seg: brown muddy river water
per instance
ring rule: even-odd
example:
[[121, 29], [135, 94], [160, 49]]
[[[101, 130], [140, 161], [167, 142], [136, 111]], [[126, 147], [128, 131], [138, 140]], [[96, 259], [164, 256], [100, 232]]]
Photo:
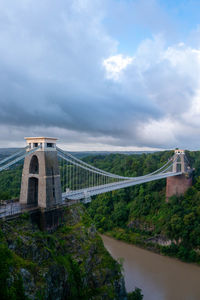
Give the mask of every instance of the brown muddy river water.
[[126, 288], [128, 292], [133, 291], [137, 287], [141, 288], [144, 295], [144, 300], [200, 300], [200, 267], [196, 266], [196, 265], [184, 263], [172, 258], [165, 257], [137, 247], [133, 245], [130, 245], [106, 236], [102, 235], [104, 245], [114, 259], [122, 258], [123, 260], [124, 275]]

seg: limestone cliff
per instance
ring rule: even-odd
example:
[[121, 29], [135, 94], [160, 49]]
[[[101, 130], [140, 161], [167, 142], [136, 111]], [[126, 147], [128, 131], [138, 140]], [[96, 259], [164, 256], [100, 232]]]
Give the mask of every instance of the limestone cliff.
[[83, 207], [79, 204], [65, 209], [63, 224], [53, 232], [41, 231], [34, 225], [30, 221], [28, 215], [24, 215], [17, 219], [10, 221], [1, 221], [0, 242], [0, 296], [1, 300], [8, 299], [46, 299], [50, 300], [69, 299], [127, 299], [119, 264], [113, 260], [109, 253], [105, 250], [102, 242]]

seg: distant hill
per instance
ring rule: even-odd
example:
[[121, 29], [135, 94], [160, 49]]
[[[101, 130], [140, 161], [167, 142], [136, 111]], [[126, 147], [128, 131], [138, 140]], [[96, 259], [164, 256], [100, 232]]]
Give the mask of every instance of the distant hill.
[[[80, 151], [74, 152], [76, 151], [70, 152], [70, 151], [68, 152], [76, 157], [81, 158], [83, 158], [88, 156], [95, 155], [93, 156], [102, 155], [117, 154], [122, 154], [126, 155], [137, 154], [139, 155], [145, 153], [152, 153], [157, 151]], [[10, 155], [21, 150], [23, 148], [0, 148], [0, 159], [3, 157], [9, 156]]]
[[0, 154], [5, 154], [6, 155], [14, 153], [21, 150], [23, 148], [0, 148]]
[[68, 152], [71, 154], [77, 157], [81, 158], [89, 156], [107, 155], [112, 154], [122, 154], [127, 155], [136, 154], [151, 153], [156, 152], [154, 151], [81, 151], [77, 152]]
[[4, 159], [6, 157], [11, 155], [16, 152], [20, 152], [19, 151], [23, 149], [21, 148], [0, 148], [0, 160]]

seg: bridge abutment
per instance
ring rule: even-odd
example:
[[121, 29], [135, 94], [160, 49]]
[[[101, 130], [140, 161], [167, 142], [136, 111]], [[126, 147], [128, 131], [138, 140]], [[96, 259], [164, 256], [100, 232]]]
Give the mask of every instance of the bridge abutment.
[[166, 183], [166, 202], [168, 202], [170, 197], [174, 195], [179, 196], [184, 195], [184, 194], [188, 189], [188, 188], [192, 186], [192, 177], [188, 177], [188, 175], [184, 174], [182, 174], [182, 175], [170, 177], [167, 178]]

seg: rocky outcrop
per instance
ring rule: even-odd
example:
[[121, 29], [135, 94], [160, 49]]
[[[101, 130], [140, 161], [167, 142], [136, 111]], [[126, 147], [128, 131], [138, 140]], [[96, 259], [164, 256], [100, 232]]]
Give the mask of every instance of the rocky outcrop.
[[31, 224], [28, 216], [23, 216], [15, 220], [5, 222], [1, 222], [1, 243], [10, 250], [8, 250], [12, 258], [10, 261], [9, 272], [6, 281], [9, 288], [9, 283], [14, 273], [21, 282], [24, 288], [24, 294], [26, 299], [46, 299], [50, 300], [73, 299], [127, 299], [126, 294], [119, 264], [115, 261], [105, 249], [102, 242], [84, 209], [81, 205], [75, 205], [65, 209], [63, 224], [52, 233], [46, 231], [42, 232], [35, 225]]
[[150, 243], [148, 242], [153, 243], [163, 246], [170, 246], [172, 243], [172, 241], [166, 237], [162, 235], [157, 235], [153, 237], [151, 237], [145, 240], [145, 242]]
[[148, 223], [143, 221], [141, 221], [137, 219], [135, 220], [133, 220], [129, 221], [128, 226], [127, 224], [128, 228], [133, 229], [139, 229], [140, 231], [153, 232], [155, 229], [155, 225], [153, 224]]

